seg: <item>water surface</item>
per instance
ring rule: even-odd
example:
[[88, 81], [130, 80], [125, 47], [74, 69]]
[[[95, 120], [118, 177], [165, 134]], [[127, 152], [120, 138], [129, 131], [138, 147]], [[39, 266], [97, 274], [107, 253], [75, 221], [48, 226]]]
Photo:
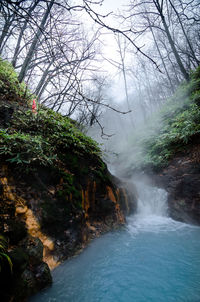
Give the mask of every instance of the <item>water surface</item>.
[[200, 302], [200, 228], [175, 221], [167, 217], [166, 192], [160, 189], [152, 188], [140, 189], [139, 185], [140, 197], [137, 214], [128, 219], [128, 225], [122, 230], [107, 234], [95, 240], [78, 256], [64, 263], [53, 271], [53, 277], [54, 282], [52, 287], [33, 297], [30, 301], [35, 302], [116, 302]]

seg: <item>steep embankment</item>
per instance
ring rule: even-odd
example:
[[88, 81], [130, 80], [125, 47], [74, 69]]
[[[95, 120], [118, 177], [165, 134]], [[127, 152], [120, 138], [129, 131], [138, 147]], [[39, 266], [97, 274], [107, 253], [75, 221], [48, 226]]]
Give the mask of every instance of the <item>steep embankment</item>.
[[168, 192], [169, 214], [175, 219], [191, 223], [200, 224], [200, 67], [192, 75], [189, 83], [185, 83], [179, 88], [177, 92], [161, 113], [161, 126], [154, 136], [145, 141], [146, 159], [146, 163], [143, 167], [149, 171], [157, 172], [155, 178], [156, 183], [164, 187]]
[[155, 178], [157, 183], [163, 186], [168, 192], [169, 214], [175, 219], [191, 223], [200, 224], [200, 68], [198, 68], [191, 77], [190, 82], [181, 87], [181, 91], [184, 91], [183, 100], [184, 105], [173, 112], [165, 112], [164, 119], [164, 125], [156, 139], [151, 144], [150, 151], [156, 164], [157, 162], [158, 164], [156, 168], [159, 172]]
[[169, 213], [172, 218], [182, 221], [190, 223], [200, 224], [200, 138], [196, 138], [189, 144], [187, 150], [176, 154], [173, 159], [169, 161], [168, 165], [163, 169], [160, 172], [155, 178], [157, 184], [162, 186], [168, 191], [168, 195]]
[[43, 288], [52, 282], [49, 267], [53, 268], [61, 262], [81, 250], [87, 243], [91, 239], [102, 233], [125, 223], [125, 215], [134, 210], [134, 196], [129, 196], [121, 183], [109, 173], [105, 164], [101, 158], [101, 152], [97, 144], [90, 138], [81, 133], [77, 128], [75, 122], [56, 113], [46, 108], [39, 107], [36, 114], [30, 110], [33, 98], [24, 85], [19, 84], [16, 75], [8, 63], [0, 61], [0, 157], [1, 161], [0, 168], [0, 231], [8, 240], [8, 252], [4, 250], [12, 261], [13, 265], [12, 273], [9, 268], [7, 257], [0, 257], [1, 296], [4, 301], [23, 301], [29, 295]]
[[120, 159], [124, 166], [120, 168], [124, 176], [142, 171], [150, 175], [155, 184], [162, 186], [168, 191], [169, 195], [168, 199], [170, 215], [175, 219], [200, 224], [200, 67], [191, 75], [189, 83], [183, 83], [177, 90], [173, 97], [164, 105], [160, 111], [155, 113], [146, 123], [141, 129], [137, 129], [130, 139], [129, 148], [130, 152]]

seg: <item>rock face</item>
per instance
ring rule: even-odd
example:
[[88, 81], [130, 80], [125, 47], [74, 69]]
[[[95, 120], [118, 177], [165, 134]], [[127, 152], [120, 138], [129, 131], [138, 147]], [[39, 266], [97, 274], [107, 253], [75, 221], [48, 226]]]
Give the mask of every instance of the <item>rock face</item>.
[[4, 165], [0, 171], [0, 182], [1, 186], [0, 195], [0, 231], [9, 239], [9, 255], [13, 264], [12, 274], [7, 266], [4, 267], [0, 273], [0, 283], [1, 301], [24, 301], [26, 297], [51, 284], [52, 280], [50, 270], [47, 264], [43, 260], [43, 245], [40, 239], [32, 236], [27, 232], [27, 228], [24, 216], [27, 208], [23, 199], [16, 194], [16, 190], [13, 183], [8, 178], [7, 170]]
[[200, 226], [200, 145], [197, 141], [196, 143], [189, 146], [186, 151], [180, 154], [177, 154], [175, 158], [169, 163], [168, 167], [163, 170], [156, 178], [156, 183], [164, 187], [168, 191], [169, 195], [168, 197], [169, 211], [170, 216], [174, 219], [190, 223], [199, 224]]
[[79, 191], [72, 185], [72, 190], [69, 191], [69, 177], [65, 178], [55, 174], [47, 169], [39, 170], [35, 174], [25, 175], [19, 175], [6, 165], [0, 167], [0, 225], [1, 231], [9, 240], [9, 254], [13, 263], [13, 275], [6, 278], [1, 274], [3, 286], [1, 292], [4, 301], [25, 301], [28, 296], [51, 284], [51, 276], [49, 268], [52, 269], [64, 260], [72, 256], [83, 248], [92, 239], [103, 233], [115, 228], [125, 223], [125, 216], [134, 211], [136, 204], [136, 196], [130, 195], [119, 180], [111, 175], [107, 171], [105, 177], [98, 177], [91, 174], [85, 176], [81, 178], [73, 176], [77, 179]]
[[[17, 76], [9, 64], [1, 61], [2, 69], [6, 71], [5, 75], [12, 73], [12, 78], [3, 75], [1, 79], [0, 100], [0, 200], [0, 235], [8, 239], [9, 255], [13, 263], [13, 273], [9, 272], [0, 257], [0, 282], [0, 301], [23, 302], [26, 297], [51, 284], [51, 277], [49, 268], [53, 269], [58, 264], [78, 252], [93, 238], [125, 223], [125, 216], [134, 210], [136, 197], [127, 193], [122, 184], [108, 172], [107, 168], [101, 157], [102, 153], [98, 144], [80, 131], [76, 122], [48, 108], [38, 105], [37, 115], [31, 111], [32, 98], [25, 88], [18, 83]], [[13, 79], [17, 80], [13, 83]]]

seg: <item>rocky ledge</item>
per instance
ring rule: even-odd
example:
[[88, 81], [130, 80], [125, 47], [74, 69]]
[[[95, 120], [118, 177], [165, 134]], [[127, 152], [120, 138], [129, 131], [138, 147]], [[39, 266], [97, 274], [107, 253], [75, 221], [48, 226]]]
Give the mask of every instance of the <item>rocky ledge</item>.
[[52, 282], [50, 270], [57, 266], [63, 261], [81, 251], [87, 244], [92, 239], [108, 231], [116, 228], [125, 223], [125, 216], [134, 211], [136, 204], [136, 197], [129, 194], [122, 183], [105, 169], [104, 172], [104, 177], [98, 177], [90, 173], [81, 178], [76, 175], [76, 179], [79, 185], [79, 190], [71, 187], [74, 190], [69, 191], [69, 171], [66, 179], [59, 174], [55, 176], [55, 171], [51, 171], [47, 169], [40, 169], [36, 172], [28, 175], [19, 174], [7, 165], [2, 165], [0, 169], [0, 224], [1, 232], [9, 241], [9, 255], [13, 263], [13, 272], [11, 273], [7, 267], [3, 268], [0, 274], [1, 281], [0, 286], [1, 301], [18, 302], [26, 301], [27, 297], [47, 286]]
[[200, 147], [199, 138], [195, 138], [195, 139], [191, 144], [186, 147], [184, 152], [178, 154], [169, 162], [168, 166], [164, 169], [154, 178], [156, 184], [165, 188], [168, 192], [168, 196], [169, 214], [173, 219], [189, 223], [196, 224], [200, 225]]

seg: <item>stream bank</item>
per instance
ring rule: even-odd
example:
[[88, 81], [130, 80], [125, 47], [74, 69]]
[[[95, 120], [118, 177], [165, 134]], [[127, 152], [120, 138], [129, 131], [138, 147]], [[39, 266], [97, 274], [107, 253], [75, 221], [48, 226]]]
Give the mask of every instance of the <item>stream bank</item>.
[[171, 219], [167, 214], [167, 192], [163, 189], [137, 183], [138, 195], [139, 195], [137, 213], [128, 218], [126, 227], [104, 235], [90, 243], [88, 247], [78, 256], [64, 263], [53, 271], [53, 283], [52, 287], [43, 291], [30, 299], [30, 302], [49, 302], [53, 301], [58, 302], [68, 301], [85, 302], [89, 301], [100, 302], [106, 301], [111, 302], [130, 302], [134, 301], [145, 302], [149, 301], [154, 302], [184, 302], [199, 301], [200, 291], [199, 291], [200, 269], [199, 255], [200, 241], [200, 228]]
[[134, 211], [136, 199], [133, 194], [130, 195], [121, 181], [114, 177], [107, 171], [104, 179], [90, 176], [79, 179], [79, 183], [80, 208], [75, 207], [74, 202], [73, 194], [68, 195], [64, 189], [65, 181], [53, 172], [47, 169], [40, 169], [37, 174], [30, 174], [25, 177], [19, 174], [7, 165], [3, 165], [0, 170], [1, 199], [0, 208], [1, 217], [0, 222], [1, 231], [9, 241], [8, 249], [8, 253], [13, 264], [13, 273], [10, 274], [7, 266], [3, 267], [0, 275], [1, 281], [1, 297], [3, 302], [12, 301], [26, 301], [29, 296], [51, 284], [52, 280], [50, 270], [56, 267], [62, 262], [83, 250], [91, 240], [111, 230], [116, 229], [124, 225], [126, 220], [125, 216]]
[[125, 216], [133, 212], [135, 208], [136, 197], [134, 193], [130, 195], [122, 182], [110, 174], [102, 158], [102, 152], [99, 145], [90, 137], [81, 132], [77, 122], [46, 107], [38, 104], [37, 108], [32, 111], [33, 97], [27, 86], [18, 82], [17, 75], [9, 63], [0, 60], [0, 76], [1, 80], [0, 99], [0, 261], [0, 291], [1, 301], [8, 302], [19, 302], [26, 301], [27, 297], [50, 285], [52, 281], [50, 270], [82, 250], [93, 239], [109, 231], [124, 225], [126, 220]]
[[194, 224], [200, 225], [200, 141], [199, 137], [195, 137], [190, 145], [182, 152], [176, 154], [166, 167], [156, 174], [152, 175], [154, 184], [163, 187], [168, 193], [168, 198], [169, 214], [173, 219], [184, 222]]

